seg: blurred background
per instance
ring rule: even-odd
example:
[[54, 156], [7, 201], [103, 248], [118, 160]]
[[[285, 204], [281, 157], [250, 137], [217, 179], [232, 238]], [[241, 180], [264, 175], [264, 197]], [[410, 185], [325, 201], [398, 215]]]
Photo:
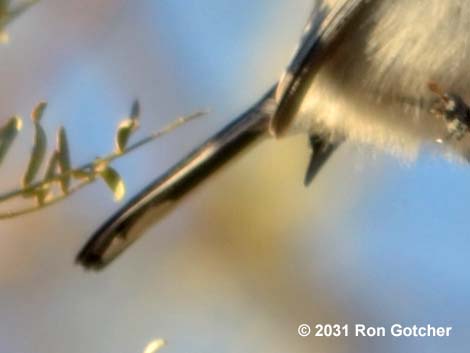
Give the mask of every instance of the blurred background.
[[[164, 353], [280, 352], [371, 353], [380, 352], [469, 352], [470, 310], [469, 231], [470, 167], [444, 161], [425, 149], [416, 163], [408, 164], [364, 147], [345, 144], [326, 166], [309, 189], [302, 186], [309, 153], [306, 135], [261, 143], [203, 185], [176, 210], [102, 273], [88, 273], [73, 263], [75, 255], [97, 226], [118, 207], [104, 184], [97, 183], [60, 204], [38, 213], [0, 223], [0, 352], [136, 353], [156, 336], [168, 340]], [[95, 0], [69, 1], [43, 0], [10, 26], [11, 43], [0, 48], [0, 117], [6, 118], [17, 112], [26, 118], [39, 99], [50, 101], [43, 123], [51, 134], [63, 123], [68, 131], [74, 166], [112, 150], [116, 124], [128, 114], [133, 98], [139, 98], [143, 107], [141, 137], [177, 117], [207, 107], [213, 113], [177, 130], [114, 164], [127, 183], [129, 197], [252, 103], [277, 79], [292, 54], [314, 0], [161, 0], [157, 1]], [[300, 338], [296, 328], [303, 323], [361, 323], [379, 326], [425, 324], [454, 327], [451, 338], [432, 339], [364, 338]], [[26, 166], [32, 135], [31, 124], [27, 126], [1, 170], [1, 190], [15, 189]]]

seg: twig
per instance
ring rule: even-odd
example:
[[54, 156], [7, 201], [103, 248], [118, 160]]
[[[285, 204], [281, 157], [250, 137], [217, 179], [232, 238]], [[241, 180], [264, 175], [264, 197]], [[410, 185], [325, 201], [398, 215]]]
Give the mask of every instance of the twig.
[[0, 195], [0, 203], [7, 201], [13, 198], [23, 196], [28, 194], [32, 194], [36, 191], [75, 173], [82, 172], [89, 172], [90, 179], [80, 183], [71, 188], [68, 192], [47, 200], [42, 204], [29, 207], [22, 209], [0, 213], [0, 220], [7, 219], [30, 213], [49, 206], [60, 201], [89, 184], [96, 181], [95, 168], [102, 163], [109, 163], [130, 153], [140, 147], [153, 141], [158, 138], [191, 121], [207, 114], [207, 111], [201, 111], [190, 115], [179, 118], [175, 121], [173, 121], [165, 126], [160, 130], [132, 144], [122, 152], [114, 152], [78, 167], [52, 176], [31, 184], [24, 188], [11, 191]]
[[59, 195], [48, 200], [42, 204], [34, 206], [24, 208], [13, 211], [8, 211], [4, 213], [0, 213], [0, 220], [10, 219], [13, 218], [31, 213], [47, 207], [57, 203], [63, 200], [72, 194], [78, 191], [84, 187], [96, 181], [96, 178], [93, 178], [89, 180], [76, 185], [68, 190], [68, 193]]

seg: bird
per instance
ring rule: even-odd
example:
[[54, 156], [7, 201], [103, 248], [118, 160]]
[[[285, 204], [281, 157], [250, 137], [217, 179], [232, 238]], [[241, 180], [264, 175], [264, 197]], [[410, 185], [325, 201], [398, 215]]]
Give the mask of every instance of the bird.
[[241, 152], [268, 138], [279, 138], [293, 134], [305, 134], [309, 139], [311, 151], [304, 182], [308, 186], [324, 165], [344, 141], [368, 145], [404, 159], [414, 159], [423, 146], [431, 146], [446, 158], [468, 161], [470, 154], [470, 109], [464, 100], [470, 96], [470, 3], [463, 0], [316, 0], [299, 45], [285, 71], [266, 93], [243, 113], [146, 187], [100, 226], [77, 255], [76, 262], [87, 269], [100, 270], [113, 261], [137, 239], [141, 237], [149, 226], [160, 220], [189, 192]]

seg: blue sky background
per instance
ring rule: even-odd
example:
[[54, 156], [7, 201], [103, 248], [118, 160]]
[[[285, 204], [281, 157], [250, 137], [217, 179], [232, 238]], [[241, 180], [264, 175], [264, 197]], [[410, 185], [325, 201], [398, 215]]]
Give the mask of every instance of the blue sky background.
[[[268, 141], [244, 156], [196, 191], [174, 214], [153, 229], [110, 268], [99, 274], [86, 273], [72, 263], [75, 254], [99, 223], [119, 207], [100, 182], [66, 201], [43, 212], [0, 223], [0, 350], [7, 352], [140, 352], [154, 337], [164, 337], [170, 342], [163, 352], [359, 352], [468, 352], [470, 335], [469, 234], [470, 167], [453, 164], [425, 150], [416, 162], [409, 165], [366, 147], [344, 145], [308, 190], [301, 183], [308, 156], [306, 137], [300, 136], [278, 141]], [[9, 31], [13, 42], [1, 48], [0, 74], [3, 78], [0, 112], [5, 117], [17, 111], [25, 117], [40, 98], [50, 102], [44, 124], [50, 133], [62, 124], [68, 129], [75, 165], [112, 149], [115, 125], [127, 114], [133, 99], [139, 97], [143, 108], [141, 137], [177, 116], [208, 107], [213, 114], [178, 130], [115, 164], [128, 184], [128, 197], [248, 106], [275, 81], [290, 57], [313, 2], [309, 0], [279, 1], [162, 0], [158, 1], [84, 1], [69, 4], [56, 0], [44, 0], [15, 23]], [[385, 327], [394, 323], [454, 326], [451, 339], [325, 339], [297, 337], [297, 325], [304, 323], [363, 323]], [[27, 125], [22, 140], [15, 145], [14, 154], [2, 168], [2, 190], [15, 186], [27, 160], [31, 130]]]

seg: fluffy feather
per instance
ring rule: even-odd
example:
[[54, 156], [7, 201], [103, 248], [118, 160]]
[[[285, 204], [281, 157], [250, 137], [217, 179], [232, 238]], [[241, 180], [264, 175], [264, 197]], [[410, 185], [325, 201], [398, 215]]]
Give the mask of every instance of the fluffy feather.
[[[294, 129], [322, 131], [345, 136], [351, 140], [372, 145], [396, 155], [409, 159], [414, 157], [423, 143], [434, 141], [445, 136], [447, 131], [444, 121], [437, 118], [429, 112], [436, 97], [427, 86], [430, 81], [438, 82], [445, 91], [457, 93], [468, 101], [470, 97], [470, 48], [468, 44], [470, 33], [470, 2], [462, 0], [372, 0], [370, 6], [357, 20], [357, 24], [346, 36], [331, 58], [323, 67], [313, 83], [296, 119]], [[449, 142], [443, 149], [455, 151], [464, 156], [470, 152], [470, 139], [467, 135], [463, 140]], [[332, 8], [336, 0], [324, 0], [323, 5]]]

